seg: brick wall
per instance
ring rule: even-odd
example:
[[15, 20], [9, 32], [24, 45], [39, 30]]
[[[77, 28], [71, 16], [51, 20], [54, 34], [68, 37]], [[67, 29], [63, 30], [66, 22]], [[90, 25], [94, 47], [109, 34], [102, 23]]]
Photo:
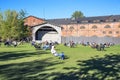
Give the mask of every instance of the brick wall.
[[[65, 36], [63, 37], [68, 36], [83, 36], [88, 37], [95, 36], [102, 37], [107, 36], [116, 37], [120, 37], [120, 22], [108, 22], [104, 23], [91, 23], [87, 24], [89, 23], [85, 24], [74, 24], [64, 25], [60, 25], [63, 27], [62, 32], [62, 36]], [[74, 28], [71, 28], [72, 27]]]
[[24, 19], [25, 24], [24, 22], [24, 24], [29, 26], [33, 26], [44, 23], [45, 21], [44, 20], [33, 16], [30, 16]]
[[[77, 37], [81, 36], [90, 37], [95, 36], [102, 37], [107, 36], [116, 37], [120, 37], [120, 22], [102, 22], [98, 23], [88, 23], [80, 24], [76, 24], [72, 23], [74, 24], [60, 25], [62, 28], [62, 30], [61, 35], [65, 37], [68, 36], [73, 36]], [[25, 18], [25, 25], [32, 26], [44, 23], [46, 21], [44, 20], [43, 19], [32, 16], [28, 16], [30, 17]]]

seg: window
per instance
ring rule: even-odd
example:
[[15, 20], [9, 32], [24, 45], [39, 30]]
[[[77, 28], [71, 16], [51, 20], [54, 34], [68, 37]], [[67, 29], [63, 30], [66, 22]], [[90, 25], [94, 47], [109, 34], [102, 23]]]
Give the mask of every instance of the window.
[[91, 27], [93, 28], [91, 29], [97, 29], [97, 26], [95, 25]]
[[120, 25], [117, 27], [120, 28]]
[[116, 20], [117, 19], [113, 19], [114, 23]]
[[84, 21], [80, 21], [83, 23], [88, 23], [88, 21], [86, 20]]
[[103, 28], [112, 28], [108, 25], [107, 25]]
[[62, 30], [65, 30], [63, 29], [65, 28], [61, 27]]
[[113, 19], [106, 19], [108, 20], [104, 20], [107, 22], [113, 22]]
[[91, 23], [92, 21], [93, 20], [89, 20], [88, 23]]
[[116, 34], [119, 34], [119, 31], [116, 31]]
[[93, 20], [93, 22], [101, 22], [98, 20]]
[[105, 30], [104, 32], [103, 30], [103, 34], [106, 34]]
[[70, 26], [69, 30], [71, 31], [75, 28], [73, 26]]
[[85, 26], [81, 26], [80, 29], [85, 29]]
[[109, 34], [112, 34], [112, 31], [109, 31]]
[[104, 20], [100, 20], [100, 22], [106, 22]]
[[68, 29], [74, 29], [74, 27], [72, 26]]

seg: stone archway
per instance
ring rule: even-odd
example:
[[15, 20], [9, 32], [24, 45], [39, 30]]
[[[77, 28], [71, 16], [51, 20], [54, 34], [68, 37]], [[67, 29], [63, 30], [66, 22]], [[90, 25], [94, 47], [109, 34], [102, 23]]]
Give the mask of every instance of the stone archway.
[[37, 42], [41, 41], [42, 41], [42, 42], [47, 40], [48, 42], [52, 41], [53, 42], [58, 41], [56, 42], [61, 43], [61, 27], [50, 24], [46, 23], [47, 24], [44, 24], [33, 27], [32, 33], [33, 41], [39, 41]]

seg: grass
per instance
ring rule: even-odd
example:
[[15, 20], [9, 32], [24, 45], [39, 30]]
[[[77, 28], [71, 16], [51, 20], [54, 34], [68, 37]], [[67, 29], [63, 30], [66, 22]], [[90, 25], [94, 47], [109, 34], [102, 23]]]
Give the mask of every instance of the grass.
[[50, 52], [50, 50], [35, 50], [35, 48], [29, 44], [27, 43], [28, 44], [20, 45], [16, 48], [12, 47], [5, 47], [3, 44], [0, 48], [0, 80], [119, 80], [120, 78], [120, 45], [111, 46], [110, 48], [105, 48], [106, 51], [98, 51], [89, 47], [90, 46], [83, 46], [79, 45], [75, 48], [71, 48], [63, 46], [62, 44], [57, 46], [56, 47], [57, 52], [64, 52], [66, 56], [66, 58], [65, 60], [61, 60], [57, 57], [53, 56]]

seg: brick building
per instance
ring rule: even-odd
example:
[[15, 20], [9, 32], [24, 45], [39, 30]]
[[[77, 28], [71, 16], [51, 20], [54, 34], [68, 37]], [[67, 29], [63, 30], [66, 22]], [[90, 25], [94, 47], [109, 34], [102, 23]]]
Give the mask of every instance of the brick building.
[[46, 20], [32, 16], [27, 16], [29, 17], [25, 18], [25, 24], [31, 27], [32, 27], [32, 36], [34, 41], [40, 40], [43, 41], [47, 40], [58, 41], [59, 43], [63, 42], [61, 43], [72, 41], [70, 40], [77, 42], [83, 42], [81, 41], [88, 42], [100, 42], [98, 43], [112, 42], [118, 44], [120, 43], [120, 15], [111, 15], [109, 16], [103, 16], [91, 17], [87, 17], [76, 19], [67, 18], [61, 19], [50, 19]]

